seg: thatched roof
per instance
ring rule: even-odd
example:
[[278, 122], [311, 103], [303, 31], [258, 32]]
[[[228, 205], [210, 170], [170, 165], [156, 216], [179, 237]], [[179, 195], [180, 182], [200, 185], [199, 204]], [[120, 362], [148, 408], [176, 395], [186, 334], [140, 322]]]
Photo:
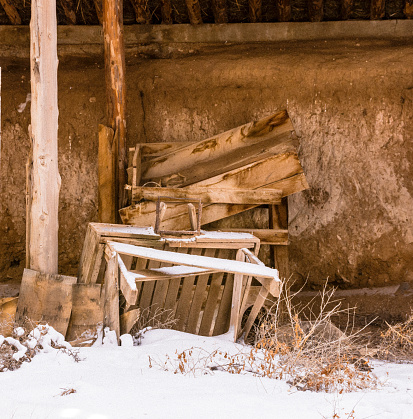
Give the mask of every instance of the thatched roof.
[[[214, 15], [214, 7], [217, 3], [225, 9], [226, 20], [230, 23], [250, 22], [252, 18], [250, 9], [251, 3], [256, 7], [260, 7], [260, 16], [257, 21], [268, 22], [280, 21], [277, 6], [281, 0], [199, 0], [202, 23], [219, 23]], [[349, 16], [344, 16], [342, 9], [343, 0], [284, 0], [280, 3], [289, 4], [291, 8], [287, 21], [300, 22], [313, 20], [309, 13], [309, 1], [320, 4], [322, 9], [321, 14], [322, 20], [329, 21], [349, 19], [365, 19], [376, 18], [371, 16], [371, 0], [349, 0], [350, 6]], [[57, 0], [57, 12], [58, 24], [99, 25], [99, 10], [102, 0]], [[139, 22], [158, 24], [162, 23], [161, 5], [166, 0], [124, 0], [124, 25], [130, 25]], [[0, 25], [17, 24], [28, 25], [30, 20], [30, 0], [2, 0], [0, 7]], [[410, 13], [404, 11], [406, 2], [411, 5], [412, 0], [386, 0], [383, 19], [403, 19]], [[171, 10], [171, 19], [173, 24], [191, 23], [185, 0], [170, 0]], [[145, 19], [140, 16], [143, 12]]]

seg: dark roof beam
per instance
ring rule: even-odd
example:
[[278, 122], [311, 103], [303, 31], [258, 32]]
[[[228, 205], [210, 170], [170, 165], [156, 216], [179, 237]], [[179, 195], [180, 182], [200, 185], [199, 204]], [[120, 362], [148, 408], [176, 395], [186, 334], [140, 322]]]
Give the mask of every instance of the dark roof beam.
[[16, 8], [12, 3], [11, 0], [0, 0], [0, 3], [12, 24], [17, 25], [21, 25], [21, 18]]

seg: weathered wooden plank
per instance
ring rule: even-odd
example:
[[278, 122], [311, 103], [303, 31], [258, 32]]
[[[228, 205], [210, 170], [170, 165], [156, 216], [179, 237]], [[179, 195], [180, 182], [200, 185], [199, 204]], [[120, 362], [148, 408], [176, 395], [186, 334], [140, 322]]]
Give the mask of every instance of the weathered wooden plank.
[[86, 331], [96, 332], [96, 329], [99, 324], [103, 324], [103, 302], [101, 296], [101, 285], [95, 284], [72, 284], [72, 311], [66, 335], [66, 340], [71, 341], [78, 339]]
[[[230, 324], [229, 333], [233, 334], [234, 342], [236, 342], [238, 338], [238, 331], [240, 326], [241, 316], [240, 310], [242, 301], [242, 294], [241, 296], [242, 288], [242, 283], [244, 275], [240, 273], [236, 273], [234, 276], [234, 282], [232, 300], [231, 305]], [[236, 261], [245, 262], [245, 254], [242, 249], [237, 250]]]
[[[211, 332], [212, 326], [216, 312], [216, 309], [219, 303], [218, 299], [222, 290], [223, 273], [217, 273], [212, 275], [208, 294], [203, 314], [199, 331], [199, 334], [203, 336], [209, 336]], [[231, 250], [227, 249], [217, 250], [216, 256], [225, 259], [229, 259], [231, 254]], [[229, 305], [229, 301], [225, 302]]]
[[77, 278], [68, 276], [41, 273], [30, 269], [25, 269], [23, 275], [20, 291], [16, 314], [16, 323], [23, 324], [26, 318], [35, 322], [39, 321], [47, 323], [65, 336], [69, 322], [72, 305], [72, 285], [77, 282]]
[[86, 233], [79, 265], [78, 272], [79, 283], [89, 283], [91, 279], [92, 272], [96, 263], [99, 263], [96, 259], [97, 253], [99, 250], [99, 237], [96, 231], [91, 224], [89, 224]]
[[119, 339], [120, 335], [119, 312], [119, 279], [118, 256], [115, 252], [109, 259], [107, 265], [104, 280], [104, 297], [103, 308], [104, 318], [103, 322], [104, 327], [109, 327], [109, 329], [115, 331], [118, 339]]
[[135, 309], [132, 309], [124, 313], [120, 316], [120, 331], [121, 335], [125, 334], [130, 332], [133, 327], [139, 319], [140, 315], [140, 311], [141, 312], [139, 308]]
[[[146, 282], [142, 285], [140, 301], [139, 302], [139, 306], [143, 312], [145, 309], [146, 311], [150, 310], [150, 305], [151, 307], [153, 294], [156, 280], [153, 281], [148, 281]], [[149, 260], [147, 266], [148, 269], [159, 268], [162, 264], [158, 261], [153, 260]]]
[[[195, 334], [197, 330], [198, 323], [202, 305], [205, 299], [205, 295], [209, 277], [210, 277], [209, 272], [208, 274], [198, 275], [196, 282], [196, 286], [188, 318], [188, 321], [185, 332]], [[193, 249], [191, 254], [197, 254], [209, 257], [215, 257], [216, 249]]]
[[130, 305], [135, 305], [138, 297], [138, 290], [135, 282], [131, 283], [128, 279], [129, 273], [122, 259], [118, 255], [119, 275], [120, 273], [119, 282], [120, 289], [126, 301]]
[[280, 135], [293, 130], [293, 127], [286, 111], [282, 111], [275, 114], [257, 121], [252, 122], [205, 140], [196, 143], [190, 144], [166, 155], [157, 158], [143, 164], [142, 171], [142, 177], [143, 181], [152, 180], [175, 174], [180, 173], [189, 166], [196, 166], [207, 161], [209, 163], [213, 160], [226, 155], [236, 149], [247, 147], [266, 140], [275, 139]]
[[232, 228], [230, 229], [224, 229], [221, 231], [236, 232], [251, 233], [260, 240], [260, 245], [277, 245], [284, 246], [288, 245], [288, 229], [259, 229], [237, 228]]
[[57, 68], [58, 64], [57, 51], [57, 33], [56, 0], [31, 0], [31, 9], [30, 36], [31, 44], [30, 51], [31, 85], [31, 127], [29, 131], [31, 138], [33, 161], [31, 177], [31, 194], [30, 219], [25, 221], [30, 223], [29, 251], [30, 255], [30, 268], [44, 273], [57, 274], [58, 270], [58, 217], [59, 195], [61, 180], [58, 169], [58, 103]]
[[154, 187], [139, 187], [133, 188], [133, 200], [136, 201], [146, 200], [155, 201], [161, 196], [165, 196], [173, 198], [192, 200], [201, 199], [203, 205], [208, 204], [217, 204], [221, 203], [238, 204], [252, 204], [256, 205], [269, 204], [277, 205], [281, 203], [282, 191], [273, 189], [260, 189], [254, 190], [243, 188], [244, 189], [214, 188], [189, 186], [184, 188], [176, 188], [164, 187], [160, 188]]
[[16, 8], [12, 2], [11, 0], [0, 0], [0, 4], [1, 4], [3, 8], [11, 23], [15, 25], [21, 25], [21, 18]]
[[159, 240], [160, 236], [154, 233], [153, 229], [150, 227], [139, 227], [128, 225], [115, 224], [89, 223], [89, 224], [96, 232], [99, 236], [104, 238], [108, 237], [125, 238], [135, 239], [154, 240]]
[[[272, 245], [270, 249], [271, 265], [279, 271], [281, 278], [286, 279], [290, 277], [289, 268], [288, 246], [284, 246]], [[274, 206], [273, 205], [269, 206], [269, 227], [272, 229], [288, 229], [288, 204], [286, 199], [284, 199], [282, 205]]]
[[[297, 157], [296, 153], [288, 153], [284, 155], [275, 156], [243, 167], [195, 184], [202, 187], [235, 188], [267, 189], [272, 188], [282, 190], [284, 196], [306, 189], [308, 185]], [[156, 207], [153, 202], [145, 202], [138, 205], [133, 205], [120, 210], [122, 221], [127, 224], [134, 224], [153, 225], [155, 221], [155, 213]], [[206, 224], [255, 207], [252, 205], [214, 204], [203, 207], [202, 224]], [[186, 212], [186, 205], [172, 205], [161, 225], [162, 230], [175, 229], [189, 229], [189, 221]]]
[[379, 20], [383, 18], [385, 14], [385, 0], [371, 0], [370, 7], [370, 19], [373, 20]]
[[113, 129], [114, 133], [114, 139], [113, 152], [115, 164], [115, 177], [113, 180], [115, 187], [116, 197], [115, 201], [116, 205], [115, 212], [118, 217], [118, 209], [125, 205], [127, 195], [124, 187], [126, 183], [127, 148], [126, 145], [126, 97], [125, 74], [125, 59], [123, 29], [123, 0], [103, 0], [103, 28], [104, 42], [105, 74], [107, 105], [106, 113], [107, 125]]
[[214, 326], [213, 335], [219, 335], [227, 332], [229, 328], [232, 296], [233, 291], [234, 275], [228, 274], [226, 278], [224, 289], [222, 295], [216, 320]]

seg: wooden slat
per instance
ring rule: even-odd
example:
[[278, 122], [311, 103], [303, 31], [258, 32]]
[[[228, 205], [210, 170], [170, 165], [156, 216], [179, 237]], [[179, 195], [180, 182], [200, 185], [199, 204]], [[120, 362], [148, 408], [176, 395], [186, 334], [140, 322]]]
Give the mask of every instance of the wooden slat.
[[139, 227], [128, 225], [100, 223], [89, 223], [89, 224], [99, 237], [106, 237], [127, 238], [134, 239], [157, 240], [161, 237], [152, 231], [154, 230], [147, 227]]
[[293, 130], [293, 127], [286, 111], [282, 111], [275, 114], [257, 121], [249, 123], [213, 137], [181, 148], [164, 156], [157, 158], [143, 164], [142, 171], [142, 176], [143, 180], [153, 180], [178, 173], [180, 173], [189, 166], [199, 166], [206, 161], [209, 166], [212, 160], [225, 156], [230, 152], [268, 140], [275, 139], [280, 135]]
[[140, 316], [140, 310], [139, 308], [137, 309], [133, 309], [128, 311], [120, 316], [120, 331], [121, 335], [125, 334], [130, 332], [132, 328], [138, 320]]
[[128, 270], [122, 259], [118, 255], [118, 261], [119, 269], [120, 273], [119, 282], [120, 289], [128, 305], [135, 305], [138, 297], [138, 290], [135, 283], [131, 284], [127, 279], [128, 275]]
[[[197, 330], [198, 323], [199, 317], [203, 303], [205, 298], [205, 294], [210, 274], [206, 274], [200, 275], [197, 278], [197, 282], [188, 318], [188, 321], [185, 332], [195, 334]], [[191, 254], [197, 254], [209, 257], [214, 257], [216, 252], [215, 249], [205, 249], [203, 252], [202, 249], [194, 249]]]
[[[218, 299], [222, 290], [223, 273], [217, 273], [212, 275], [208, 294], [203, 314], [199, 331], [199, 334], [205, 336], [209, 336], [211, 331], [213, 321], [218, 303]], [[216, 256], [222, 258], [227, 259], [230, 257], [231, 251], [228, 249], [224, 249], [217, 252]]]
[[63, 275], [54, 275], [41, 273], [30, 269], [24, 269], [15, 319], [17, 324], [23, 324], [26, 319], [36, 322], [41, 321], [49, 324], [65, 336], [69, 322], [72, 305], [72, 285], [77, 282], [77, 278]]
[[[280, 278], [288, 279], [290, 275], [289, 268], [288, 246], [281, 246], [273, 245], [270, 250], [271, 264], [274, 268], [278, 269], [280, 274]], [[273, 229], [288, 229], [288, 204], [285, 198], [282, 205], [276, 206], [269, 206], [269, 227]]]
[[191, 305], [194, 285], [195, 281], [195, 275], [190, 277], [184, 277], [182, 283], [182, 287], [181, 292], [179, 296], [178, 303], [176, 311], [176, 316], [177, 322], [175, 326], [176, 330], [185, 331], [186, 326]]
[[104, 320], [104, 327], [109, 327], [110, 330], [115, 331], [118, 340], [120, 336], [119, 311], [119, 297], [118, 254], [113, 254], [109, 259], [107, 265], [104, 280], [104, 300], [103, 304]]
[[[234, 342], [236, 342], [238, 338], [238, 332], [240, 325], [241, 317], [240, 308], [241, 310], [242, 296], [241, 294], [242, 290], [242, 283], [244, 275], [240, 273], [234, 274], [234, 282], [232, 300], [231, 305], [230, 324], [229, 333], [233, 334]], [[237, 261], [245, 262], [245, 254], [241, 249], [237, 251], [236, 260]]]
[[105, 262], [104, 257], [105, 244], [99, 243], [97, 248], [97, 252], [94, 252], [95, 257], [94, 255], [95, 260], [92, 264], [92, 268], [90, 272], [90, 275], [87, 282], [93, 284], [97, 282], [98, 280], [99, 274], [102, 268], [102, 264], [106, 263]]
[[248, 338], [249, 333], [257, 317], [267, 298], [269, 293], [268, 292], [264, 287], [262, 287], [256, 299], [245, 324], [240, 334], [242, 337], [244, 341]]
[[208, 204], [228, 203], [233, 204], [252, 204], [257, 205], [268, 204], [272, 204], [276, 205], [281, 203], [282, 191], [273, 189], [260, 189], [256, 190], [246, 189], [231, 189], [200, 187], [191, 186], [184, 188], [176, 188], [164, 187], [160, 188], [152, 187], [137, 187], [133, 188], [133, 201], [145, 200], [156, 201], [158, 197], [165, 196], [173, 198], [192, 200], [201, 199], [203, 205]]
[[229, 323], [231, 308], [232, 295], [233, 291], [234, 275], [230, 274], [231, 275], [227, 275], [225, 285], [223, 292], [217, 316], [214, 327], [213, 335], [219, 335], [227, 332], [229, 327]]
[[96, 328], [98, 324], [102, 324], [103, 320], [103, 305], [101, 295], [101, 285], [93, 284], [74, 284], [72, 287], [72, 310], [69, 324], [66, 336], [66, 340], [71, 341], [78, 339], [84, 332], [89, 331], [92, 333], [96, 332]]

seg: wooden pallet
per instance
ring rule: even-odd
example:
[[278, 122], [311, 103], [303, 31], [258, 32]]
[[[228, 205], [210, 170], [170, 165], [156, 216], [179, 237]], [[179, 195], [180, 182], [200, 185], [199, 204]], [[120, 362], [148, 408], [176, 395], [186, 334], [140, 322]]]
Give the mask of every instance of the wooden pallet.
[[[142, 247], [142, 231], [138, 229], [132, 230], [130, 226], [117, 226], [98, 224], [92, 224], [85, 242], [82, 260], [87, 262], [88, 269], [80, 267], [85, 283], [103, 282], [105, 322], [106, 325], [119, 332], [120, 324], [119, 317], [124, 316], [131, 310], [140, 309], [140, 314], [150, 317], [156, 314], [167, 315], [176, 319], [175, 329], [205, 336], [219, 335], [231, 331], [234, 337], [247, 336], [258, 313], [269, 296], [277, 297], [279, 292], [279, 283], [276, 270], [264, 267], [257, 258], [260, 243], [258, 239], [249, 233], [231, 233], [211, 232], [189, 239], [160, 238], [151, 234], [147, 241], [151, 246]], [[248, 307], [252, 307], [249, 317], [241, 330], [240, 322], [243, 314]], [[119, 311], [119, 289], [122, 297], [126, 302], [126, 306]], [[99, 261], [89, 262], [88, 251], [99, 257]], [[103, 259], [98, 253], [103, 245]], [[234, 271], [234, 264], [239, 269]], [[254, 286], [253, 277], [257, 278]], [[93, 271], [91, 275], [84, 273]]]

